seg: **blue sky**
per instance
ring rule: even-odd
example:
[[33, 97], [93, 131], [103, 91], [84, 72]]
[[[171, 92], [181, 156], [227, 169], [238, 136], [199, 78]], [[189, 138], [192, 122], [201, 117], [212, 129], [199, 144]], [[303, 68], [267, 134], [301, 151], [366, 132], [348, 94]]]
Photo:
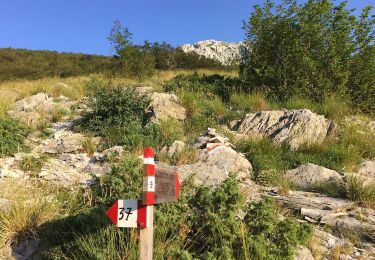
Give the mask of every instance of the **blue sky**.
[[[227, 41], [238, 41], [243, 40], [242, 20], [247, 20], [254, 4], [261, 4], [263, 0], [121, 0], [0, 0], [0, 48], [5, 47], [87, 53], [109, 55], [113, 54], [111, 48], [106, 38], [113, 24], [114, 20], [118, 19], [134, 34], [133, 39], [135, 43], [141, 43], [145, 40], [156, 41], [166, 41], [175, 46], [185, 43], [190, 43], [206, 39], [215, 39]], [[370, 4], [374, 4], [374, 0], [350, 0], [348, 5], [352, 8], [360, 8]]]

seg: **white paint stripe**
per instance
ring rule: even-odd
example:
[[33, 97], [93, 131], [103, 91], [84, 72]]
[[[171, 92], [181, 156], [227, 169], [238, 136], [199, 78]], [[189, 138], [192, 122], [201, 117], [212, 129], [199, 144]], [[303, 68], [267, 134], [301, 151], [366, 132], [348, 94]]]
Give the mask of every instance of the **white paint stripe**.
[[156, 191], [155, 190], [155, 176], [144, 176], [143, 179], [143, 191], [152, 192]]
[[155, 165], [155, 163], [154, 158], [144, 158], [144, 164]]

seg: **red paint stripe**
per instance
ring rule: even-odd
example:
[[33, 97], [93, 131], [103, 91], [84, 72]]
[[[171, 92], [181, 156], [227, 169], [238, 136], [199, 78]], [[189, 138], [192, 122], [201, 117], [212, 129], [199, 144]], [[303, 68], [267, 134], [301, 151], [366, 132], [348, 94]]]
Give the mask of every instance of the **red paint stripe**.
[[155, 176], [155, 165], [145, 164], [144, 167], [145, 167], [144, 170], [144, 175], [142, 176]]
[[148, 148], [145, 148], [144, 151], [144, 158], [154, 158], [154, 151], [152, 147]]
[[142, 201], [138, 201], [138, 206], [137, 223], [139, 228], [146, 228], [147, 226], [147, 206], [142, 206]]
[[178, 173], [176, 173], [176, 177], [175, 179], [176, 183], [175, 181], [176, 189], [176, 197], [177, 201], [179, 199], [180, 187], [180, 183], [178, 177]]

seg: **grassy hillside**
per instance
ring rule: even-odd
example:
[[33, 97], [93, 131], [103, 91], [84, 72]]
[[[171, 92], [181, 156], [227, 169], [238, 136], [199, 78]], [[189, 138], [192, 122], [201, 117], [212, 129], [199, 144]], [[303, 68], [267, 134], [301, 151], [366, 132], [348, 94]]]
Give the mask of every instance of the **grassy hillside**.
[[113, 64], [114, 58], [105, 56], [70, 53], [61, 53], [53, 51], [36, 51], [23, 49], [3, 48], [0, 51], [0, 81], [23, 78], [24, 79], [36, 79], [44, 77], [51, 77], [55, 76], [62, 77], [91, 74], [90, 73], [102, 72], [109, 69]]

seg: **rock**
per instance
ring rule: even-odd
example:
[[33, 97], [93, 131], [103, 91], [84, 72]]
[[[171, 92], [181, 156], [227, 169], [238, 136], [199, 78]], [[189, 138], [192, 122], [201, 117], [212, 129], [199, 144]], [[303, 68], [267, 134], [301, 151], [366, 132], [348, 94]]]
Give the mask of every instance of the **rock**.
[[151, 101], [151, 111], [152, 109], [151, 121], [158, 122], [166, 120], [170, 118], [174, 118], [178, 120], [184, 120], [186, 117], [186, 111], [184, 107], [179, 104], [179, 100], [177, 96], [173, 94], [161, 93], [157, 93], [155, 92], [150, 95]]
[[37, 259], [37, 256], [36, 256], [40, 242], [40, 240], [38, 239], [32, 239], [23, 241], [17, 246], [13, 248], [12, 249], [12, 256], [17, 260], [24, 260]]
[[267, 111], [262, 111], [255, 113], [251, 113], [247, 114], [238, 127], [238, 133], [253, 136], [257, 136], [268, 137], [274, 142], [288, 145], [292, 149], [296, 149], [303, 144], [321, 143], [327, 135], [330, 125], [330, 121], [324, 118], [324, 116], [316, 114], [307, 109], [303, 109], [299, 110]]
[[14, 104], [14, 108], [12, 108], [16, 111], [31, 111], [40, 108], [45, 110], [46, 109], [52, 109], [53, 105], [53, 98], [51, 98], [48, 94], [44, 93], [39, 93], [37, 94], [18, 101]]
[[197, 163], [179, 166], [178, 170], [179, 176], [182, 181], [192, 174], [196, 174], [194, 178], [196, 184], [217, 185], [229, 177], [229, 173], [236, 173], [239, 180], [244, 181], [248, 180], [250, 178], [250, 174], [252, 170], [252, 166], [248, 160], [231, 148], [227, 146], [220, 146], [212, 150], [205, 149], [200, 151], [199, 159]]
[[[83, 134], [79, 133], [74, 133], [71, 129], [74, 123], [75, 122], [69, 121], [60, 122], [52, 124], [51, 130], [53, 131], [53, 135], [47, 139], [39, 140], [33, 140], [35, 144], [31, 144], [29, 145], [34, 146], [33, 151], [35, 153], [60, 154], [65, 153], [79, 153], [84, 151], [83, 143], [86, 138]], [[100, 138], [97, 137], [92, 139], [96, 145], [100, 142]]]
[[83, 148], [82, 144], [85, 138], [82, 134], [65, 131], [59, 131], [55, 133], [53, 138], [43, 141], [42, 145], [33, 151], [35, 152], [53, 154], [69, 153], [76, 152], [82, 152]]
[[32, 126], [36, 126], [41, 123], [51, 121], [54, 113], [51, 113], [56, 109], [63, 110], [70, 113], [70, 106], [77, 103], [75, 101], [71, 101], [67, 98], [63, 96], [55, 99], [51, 97], [45, 93], [39, 93], [37, 94], [18, 101], [15, 103], [10, 111], [7, 111], [7, 115], [12, 118], [20, 120]]
[[246, 56], [247, 50], [245, 44], [241, 42], [237, 43], [229, 43], [221, 41], [211, 40], [206, 40], [204, 41], [200, 41], [194, 44], [186, 44], [181, 46], [182, 51], [186, 53], [195, 53], [202, 56], [217, 61], [223, 65], [228, 65], [237, 64]]
[[195, 140], [192, 146], [197, 149], [214, 149], [214, 148], [222, 145], [231, 147], [235, 147], [229, 142], [229, 139], [218, 134], [214, 128], [207, 128], [205, 132]]
[[299, 246], [296, 251], [295, 253], [294, 260], [314, 260], [314, 258], [310, 250], [304, 246]]
[[364, 161], [360, 166], [358, 171], [357, 172], [352, 174], [352, 176], [353, 176], [360, 179], [363, 183], [364, 186], [375, 185], [375, 161]]
[[120, 158], [123, 155], [124, 151], [123, 147], [121, 146], [114, 146], [112, 147], [107, 149], [100, 153], [95, 153], [94, 155], [94, 159], [97, 161], [109, 161], [111, 160]]
[[286, 171], [285, 176], [293, 183], [299, 188], [303, 190], [311, 190], [317, 187], [321, 184], [332, 183], [339, 187], [340, 186], [344, 186], [345, 184], [340, 174], [335, 171], [328, 169], [324, 167], [309, 163], [297, 167], [299, 168]]
[[185, 147], [186, 146], [184, 142], [180, 141], [175, 141], [170, 147], [168, 150], [168, 156], [171, 158], [182, 152]]
[[74, 154], [66, 153], [60, 155], [56, 158], [53, 158], [47, 161], [42, 168], [39, 177], [45, 180], [58, 183], [63, 186], [69, 186], [75, 184], [81, 184], [85, 185], [92, 181], [92, 174], [98, 177], [111, 171], [111, 169], [108, 163], [100, 164], [95, 162], [89, 157], [85, 154]]
[[304, 219], [310, 222], [318, 224], [323, 224], [332, 228], [335, 230], [344, 231], [352, 231], [364, 237], [368, 237], [375, 233], [375, 210], [361, 207], [356, 207], [354, 202], [343, 199], [333, 198], [316, 193], [299, 191], [292, 191], [286, 196], [275, 193], [273, 189], [268, 188], [263, 188], [269, 196], [271, 196], [276, 199], [280, 204], [297, 212], [299, 212]]

